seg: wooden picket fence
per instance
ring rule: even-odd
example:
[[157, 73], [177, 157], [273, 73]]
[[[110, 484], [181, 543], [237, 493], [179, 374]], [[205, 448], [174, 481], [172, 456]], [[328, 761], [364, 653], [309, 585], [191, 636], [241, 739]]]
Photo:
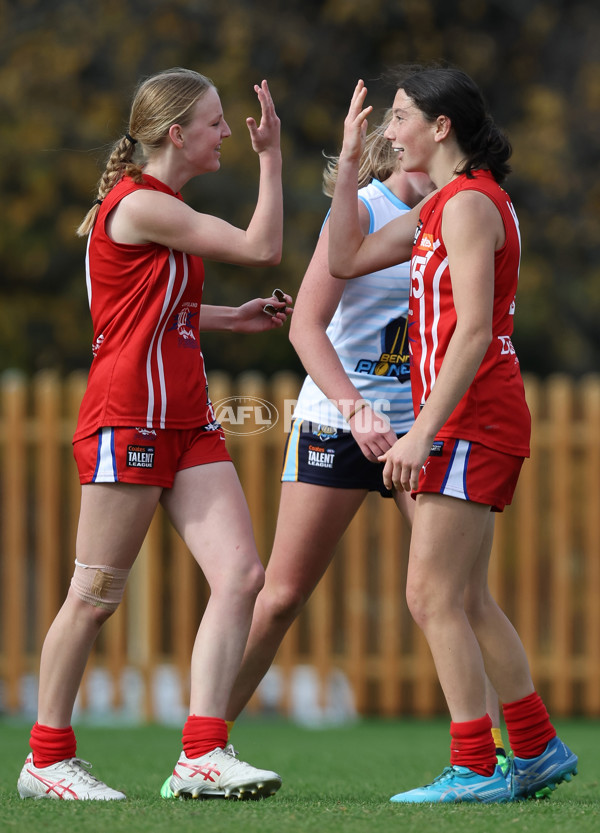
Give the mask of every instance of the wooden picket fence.
[[[517, 628], [528, 652], [534, 679], [553, 715], [600, 717], [600, 376], [592, 375], [577, 381], [558, 375], [543, 381], [530, 377], [525, 380], [533, 421], [532, 458], [524, 465], [514, 503], [497, 520], [491, 576], [492, 591]], [[0, 376], [0, 654], [1, 708], [8, 713], [19, 713], [23, 677], [36, 674], [43, 637], [64, 597], [72, 574], [80, 491], [71, 450], [71, 438], [86, 377], [78, 372], [65, 380], [46, 370], [30, 380], [12, 371]], [[403, 595], [409, 538], [393, 502], [370, 494], [350, 526], [325, 577], [283, 643], [275, 662], [283, 685], [277, 708], [289, 714], [294, 670], [309, 665], [321, 682], [320, 697], [324, 701], [332, 672], [345, 674], [359, 713], [387, 716], [409, 715], [428, 716], [445, 710], [427, 644], [411, 620]], [[112, 704], [116, 710], [124, 702], [124, 670], [134, 668], [143, 681], [141, 718], [153, 719], [152, 678], [159, 666], [172, 668], [186, 694], [193, 639], [207, 599], [207, 587], [196, 564], [161, 512], [157, 513], [130, 578], [124, 602], [102, 631], [89, 668], [103, 669], [113, 683]], [[285, 372], [268, 379], [252, 372], [234, 379], [217, 372], [209, 377], [212, 401], [267, 402], [270, 416], [255, 433], [230, 432], [228, 443], [250, 506], [260, 555], [267, 562], [277, 514], [285, 422], [301, 380]], [[84, 706], [90, 677], [89, 670], [81, 693]], [[262, 708], [260, 692], [248, 709]]]

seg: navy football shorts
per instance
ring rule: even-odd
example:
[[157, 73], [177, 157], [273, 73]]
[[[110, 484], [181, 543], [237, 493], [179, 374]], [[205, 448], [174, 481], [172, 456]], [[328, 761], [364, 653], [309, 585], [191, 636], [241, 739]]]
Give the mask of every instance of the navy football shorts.
[[366, 458], [349, 430], [326, 426], [300, 419], [294, 419], [286, 444], [281, 482], [299, 482], [345, 489], [364, 489], [378, 492], [385, 497], [392, 497], [392, 492], [384, 487], [382, 476], [384, 464], [371, 462]]

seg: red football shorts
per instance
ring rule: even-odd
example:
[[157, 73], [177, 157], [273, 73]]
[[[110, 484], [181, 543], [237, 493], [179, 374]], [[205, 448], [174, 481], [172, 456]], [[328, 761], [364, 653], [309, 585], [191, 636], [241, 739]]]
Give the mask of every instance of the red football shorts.
[[81, 484], [122, 482], [172, 488], [175, 475], [180, 470], [209, 463], [232, 460], [226, 448], [224, 431], [215, 423], [190, 429], [154, 429], [121, 427], [111, 428], [102, 428], [95, 434], [74, 442], [73, 447]]
[[413, 492], [413, 496], [419, 493], [437, 493], [490, 506], [493, 511], [502, 511], [506, 505], [511, 503], [524, 458], [500, 452], [478, 443], [459, 439], [434, 440], [430, 454], [422, 468], [419, 478], [418, 489]]

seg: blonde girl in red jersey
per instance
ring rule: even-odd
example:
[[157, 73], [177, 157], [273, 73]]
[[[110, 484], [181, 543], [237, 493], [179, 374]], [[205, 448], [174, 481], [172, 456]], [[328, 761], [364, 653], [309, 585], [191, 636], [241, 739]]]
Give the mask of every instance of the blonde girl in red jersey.
[[[520, 254], [518, 225], [512, 204], [500, 185], [509, 171], [510, 145], [489, 116], [479, 89], [465, 73], [449, 67], [410, 68], [399, 79], [393, 106], [394, 117], [385, 134], [407, 171], [426, 171], [438, 189], [418, 206], [372, 235], [363, 235], [356, 211], [357, 169], [371, 107], [365, 107], [366, 87], [358, 81], [344, 126], [344, 138], [330, 220], [329, 267], [333, 275], [348, 279], [412, 257], [409, 320], [414, 426], [379, 459], [385, 460], [384, 482], [395, 489], [409, 491], [416, 497], [407, 582], [407, 598], [411, 612], [427, 638], [452, 719], [450, 764], [432, 784], [392, 796], [393, 803], [500, 802], [524, 798], [569, 779], [577, 770], [577, 757], [560, 741], [532, 681], [524, 649], [515, 630], [490, 595], [486, 581], [493, 536], [493, 510], [500, 511], [511, 500], [523, 458], [528, 455], [530, 420], [511, 336]], [[500, 696], [513, 757], [506, 779], [497, 765], [485, 702], [485, 671]]]
[[230, 135], [217, 90], [209, 79], [193, 71], [176, 68], [142, 81], [134, 97], [127, 134], [116, 143], [99, 185], [97, 199], [78, 231], [88, 237], [87, 280], [94, 335], [94, 356], [73, 445], [83, 487], [74, 572], [68, 596], [47, 634], [41, 657], [38, 716], [30, 737], [31, 749], [18, 781], [20, 797], [107, 800], [124, 799], [125, 795], [98, 780], [77, 756], [71, 715], [86, 663], [100, 628], [120, 603], [129, 573], [158, 504], [162, 504], [206, 576], [211, 592], [191, 656], [191, 713], [183, 729], [183, 749], [173, 771], [172, 791], [179, 795], [243, 798], [272, 795], [282, 784], [278, 774], [242, 763], [228, 743], [224, 714], [243, 655], [256, 598], [265, 577], [256, 549], [247, 505], [208, 398], [199, 329], [228, 329], [249, 332], [280, 326], [290, 310], [286, 302], [269, 299], [279, 311], [272, 319], [262, 311], [266, 299], [257, 299], [237, 309], [202, 307], [203, 257], [246, 266], [270, 266], [280, 262], [282, 239], [282, 208], [280, 126], [266, 81], [254, 87], [261, 107], [261, 123], [246, 119], [252, 146], [259, 158], [260, 176], [257, 206], [245, 230], [186, 206], [178, 192], [191, 178], [220, 169], [221, 143]]

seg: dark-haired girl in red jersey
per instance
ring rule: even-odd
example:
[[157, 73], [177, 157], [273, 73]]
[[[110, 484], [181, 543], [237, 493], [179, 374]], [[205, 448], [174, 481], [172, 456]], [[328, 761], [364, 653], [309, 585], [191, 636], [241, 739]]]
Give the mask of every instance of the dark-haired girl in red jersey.
[[[371, 107], [364, 107], [366, 89], [362, 81], [357, 84], [345, 123], [343, 146], [330, 219], [329, 265], [332, 274], [347, 279], [412, 258], [409, 321], [412, 392], [416, 423], [380, 459], [385, 460], [384, 481], [388, 487], [412, 491], [416, 499], [407, 582], [407, 604], [429, 643], [452, 719], [450, 765], [432, 784], [395, 795], [392, 802], [500, 802], [528, 797], [576, 774], [577, 758], [558, 738], [531, 678], [526, 655], [517, 633], [489, 593], [486, 579], [496, 512], [511, 501], [524, 456], [529, 454], [530, 419], [515, 351], [511, 341], [520, 256], [519, 228], [512, 203], [500, 184], [509, 171], [510, 144], [488, 114], [479, 89], [465, 73], [453, 68], [432, 67], [407, 70], [398, 80], [391, 122], [385, 133], [407, 171], [426, 171], [438, 189], [410, 212], [366, 237], [361, 230], [356, 211], [357, 167]], [[485, 671], [500, 698], [513, 756], [506, 778], [497, 764], [485, 702]]]

